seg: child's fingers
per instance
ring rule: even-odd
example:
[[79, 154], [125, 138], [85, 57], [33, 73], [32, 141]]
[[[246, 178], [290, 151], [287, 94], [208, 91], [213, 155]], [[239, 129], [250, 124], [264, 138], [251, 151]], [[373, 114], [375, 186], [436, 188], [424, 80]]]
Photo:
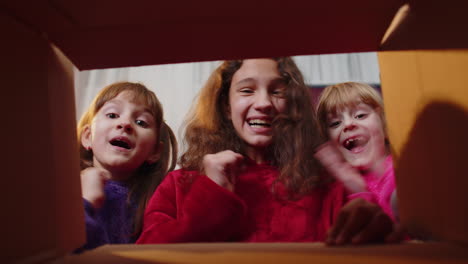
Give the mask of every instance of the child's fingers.
[[345, 222], [336, 238], [336, 244], [338, 245], [342, 245], [347, 243], [350, 242], [353, 237], [368, 224], [366, 220], [367, 220], [369, 216], [365, 210], [357, 210], [348, 213], [348, 217]]
[[406, 228], [401, 225], [396, 225], [391, 233], [386, 236], [385, 238], [385, 242], [390, 243], [396, 243], [404, 240], [407, 233], [407, 232]]
[[234, 152], [230, 150], [227, 150], [214, 154], [213, 155], [215, 162], [220, 164], [224, 166], [222, 167], [228, 167], [237, 163], [244, 158], [243, 157], [241, 154]]
[[315, 149], [315, 153], [323, 152], [327, 150], [326, 149], [331, 143], [328, 141], [320, 145]]
[[94, 208], [99, 208], [103, 205], [105, 200], [105, 196], [104, 187], [106, 183], [111, 177], [110, 173], [102, 168], [89, 167], [81, 172], [81, 177], [82, 197], [91, 203]]
[[230, 150], [226, 150], [213, 154], [209, 154], [204, 156], [203, 162], [204, 168], [207, 176], [212, 180], [219, 185], [233, 191], [233, 184], [236, 178], [236, 172], [239, 162], [243, 161], [243, 157], [241, 154], [234, 152]]
[[326, 242], [328, 245], [332, 245], [336, 244], [336, 241], [338, 236], [346, 223], [349, 216], [349, 212], [345, 210], [342, 210], [339, 214], [334, 224], [328, 231]]
[[235, 185], [237, 177], [244, 170], [245, 166], [244, 158], [241, 154], [233, 152], [233, 159], [234, 159], [226, 168], [226, 175], [228, 176], [228, 180], [234, 185]]
[[317, 148], [315, 155], [314, 153], [315, 158], [319, 160], [329, 173], [330, 175], [344, 183], [347, 189], [352, 193], [361, 192], [366, 190], [366, 184], [360, 173], [347, 162], [337, 148], [330, 142], [326, 142]]
[[111, 180], [111, 176], [110, 172], [106, 171], [108, 170], [100, 169], [98, 174], [100, 178], [102, 185], [104, 186], [108, 180]]
[[102, 169], [100, 172], [101, 177], [105, 179], [106, 181], [111, 179], [111, 175], [110, 172], [109, 172], [106, 170]]
[[111, 179], [111, 175], [110, 172], [104, 169], [100, 168], [92, 167], [88, 167], [81, 172], [81, 175], [85, 177], [96, 177], [96, 176], [104, 179], [109, 180]]
[[390, 232], [392, 228], [391, 221], [378, 205], [369, 202], [363, 199], [356, 199], [351, 201], [342, 208], [338, 216], [337, 220], [332, 229], [327, 240], [327, 244], [332, 245], [341, 245], [349, 242], [358, 243], [368, 242], [378, 238], [383, 239], [383, 237], [389, 233], [388, 228], [390, 225]]
[[377, 241], [383, 241], [385, 234], [391, 233], [393, 228], [392, 220], [382, 211], [379, 213], [375, 214], [368, 225], [364, 226], [361, 231], [352, 238], [352, 244], [359, 244]]
[[339, 180], [343, 182], [346, 188], [352, 193], [356, 193], [365, 191], [367, 185], [365, 181], [361, 177], [358, 173], [354, 172], [350, 169], [347, 173], [340, 177], [336, 176]]
[[390, 235], [394, 229], [393, 223], [389, 216], [377, 205], [362, 199], [357, 199], [348, 203], [342, 210], [347, 212], [348, 216], [345, 223], [336, 238], [335, 244], [340, 245], [347, 243], [359, 244], [378, 241], [384, 241], [386, 238], [390, 240], [393, 238], [388, 236]]
[[314, 157], [319, 160], [322, 164], [323, 166], [327, 167], [331, 167], [338, 164], [345, 162], [345, 161], [342, 155], [337, 148], [330, 143], [331, 142], [326, 142], [318, 147], [315, 152]]

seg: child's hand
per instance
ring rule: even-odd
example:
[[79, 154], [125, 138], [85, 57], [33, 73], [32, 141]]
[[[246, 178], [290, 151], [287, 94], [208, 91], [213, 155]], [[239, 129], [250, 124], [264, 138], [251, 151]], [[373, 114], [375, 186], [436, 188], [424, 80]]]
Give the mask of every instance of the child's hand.
[[93, 207], [97, 209], [101, 208], [105, 200], [104, 188], [106, 181], [110, 179], [110, 173], [104, 169], [92, 167], [89, 167], [81, 171], [81, 176], [82, 194], [83, 198], [90, 202]]
[[214, 154], [208, 154], [204, 156], [203, 160], [203, 164], [206, 175], [212, 180], [219, 185], [231, 191], [235, 190], [234, 189], [235, 181], [243, 159], [242, 155], [229, 150], [225, 150]]
[[392, 242], [397, 242], [397, 233], [390, 217], [376, 204], [367, 201], [359, 198], [351, 201], [342, 208], [333, 227], [328, 232], [328, 236], [325, 242], [329, 245], [358, 244], [373, 242], [381, 242], [385, 241]]
[[362, 192], [366, 191], [366, 184], [359, 172], [348, 163], [343, 157], [339, 150], [329, 142], [327, 142], [320, 146], [316, 151], [314, 157], [318, 159], [331, 175], [343, 183], [348, 190], [352, 193]]

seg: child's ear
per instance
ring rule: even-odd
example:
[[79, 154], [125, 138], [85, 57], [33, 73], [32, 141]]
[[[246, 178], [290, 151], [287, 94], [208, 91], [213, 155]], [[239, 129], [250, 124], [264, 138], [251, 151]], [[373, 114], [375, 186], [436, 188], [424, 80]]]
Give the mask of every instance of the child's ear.
[[92, 141], [91, 132], [91, 128], [89, 124], [84, 126], [81, 135], [81, 143], [83, 147], [87, 150], [89, 150], [91, 149]]
[[160, 141], [157, 147], [153, 153], [153, 154], [150, 155], [146, 160], [147, 163], [151, 164], [155, 163], [160, 159], [162, 151], [163, 151], [163, 142]]

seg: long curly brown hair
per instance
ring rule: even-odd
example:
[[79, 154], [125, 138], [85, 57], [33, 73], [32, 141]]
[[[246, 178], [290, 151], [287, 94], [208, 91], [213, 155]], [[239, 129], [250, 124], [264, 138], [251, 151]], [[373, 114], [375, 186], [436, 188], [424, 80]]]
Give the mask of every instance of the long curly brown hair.
[[[279, 170], [277, 181], [282, 182], [290, 193], [289, 198], [297, 198], [307, 193], [322, 181], [320, 174], [321, 167], [317, 160], [313, 157], [315, 148], [322, 142], [319, 131], [316, 125], [315, 115], [308, 89], [304, 82], [302, 74], [292, 59], [288, 57], [272, 58], [277, 64], [278, 70], [287, 85], [285, 93], [287, 109], [273, 120], [273, 141], [269, 148], [270, 163], [277, 166]], [[242, 66], [243, 60], [224, 61], [212, 74], [200, 92], [198, 99], [190, 114], [185, 128], [184, 143], [187, 149], [181, 157], [180, 162], [181, 167], [185, 169], [203, 171], [202, 162], [204, 155], [215, 153], [228, 149], [245, 155], [244, 148], [244, 142], [237, 136], [231, 120], [226, 116], [229, 99], [229, 91], [233, 75]]]
[[[124, 91], [128, 91], [132, 93], [135, 101], [145, 105], [149, 110], [154, 118], [158, 137], [155, 142], [162, 142], [162, 148], [159, 160], [155, 163], [150, 165], [146, 163], [142, 164], [138, 170], [136, 175], [129, 179], [129, 188], [128, 203], [132, 197], [137, 199], [137, 211], [134, 220], [134, 229], [133, 236], [138, 237], [141, 232], [144, 211], [148, 202], [156, 188], [160, 183], [168, 172], [175, 168], [177, 157], [177, 142], [173, 132], [169, 126], [164, 122], [162, 106], [154, 93], [141, 84], [128, 82], [118, 82], [105, 87], [100, 92], [94, 99], [87, 111], [83, 115], [78, 123], [77, 130], [78, 142], [81, 142], [81, 137], [86, 125], [90, 125], [93, 119], [106, 102], [110, 101]], [[92, 151], [85, 149], [82, 144], [79, 144], [80, 154], [80, 163], [81, 171], [93, 165], [93, 155]]]

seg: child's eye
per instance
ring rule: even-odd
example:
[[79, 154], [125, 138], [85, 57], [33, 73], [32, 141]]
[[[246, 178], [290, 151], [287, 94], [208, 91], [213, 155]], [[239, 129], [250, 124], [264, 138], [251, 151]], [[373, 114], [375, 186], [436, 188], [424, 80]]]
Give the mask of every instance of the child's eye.
[[149, 126], [148, 123], [142, 120], [136, 120], [135, 123], [139, 126], [144, 127], [142, 128], [147, 128]]
[[274, 90], [273, 90], [272, 94], [276, 96], [283, 97], [284, 95], [284, 89], [276, 89]]
[[361, 114], [357, 114], [356, 117], [358, 119], [362, 119], [366, 117], [367, 115], [367, 113], [359, 113]]
[[108, 116], [106, 117], [113, 119], [120, 117], [116, 114], [114, 113], [109, 113], [105, 115]]
[[240, 90], [240, 93], [247, 94], [252, 94], [253, 93], [253, 89], [249, 88], [244, 88]]
[[340, 125], [341, 121], [332, 121], [334, 122], [330, 122], [329, 127], [330, 128], [334, 128]]

